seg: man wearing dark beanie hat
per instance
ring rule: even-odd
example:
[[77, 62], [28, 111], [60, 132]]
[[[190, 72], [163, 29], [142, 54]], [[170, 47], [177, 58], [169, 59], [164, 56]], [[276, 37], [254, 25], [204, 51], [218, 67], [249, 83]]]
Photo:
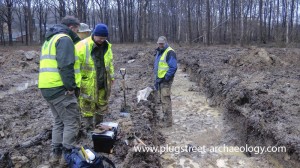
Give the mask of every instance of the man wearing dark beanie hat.
[[94, 36], [108, 37], [108, 29], [106, 25], [104, 24], [100, 24], [96, 25], [96, 26], [93, 33]]
[[81, 70], [82, 79], [81, 86], [81, 93], [79, 97], [79, 103], [85, 126], [87, 132], [89, 132], [98, 124], [103, 121], [103, 117], [106, 112], [107, 114], [108, 106], [108, 101], [110, 94], [111, 87], [114, 80], [114, 76], [113, 55], [111, 47], [112, 45], [107, 41], [108, 33], [108, 29], [107, 25], [100, 23], [102, 24], [97, 24], [91, 36], [83, 40], [76, 44], [76, 51], [80, 61], [82, 69]]

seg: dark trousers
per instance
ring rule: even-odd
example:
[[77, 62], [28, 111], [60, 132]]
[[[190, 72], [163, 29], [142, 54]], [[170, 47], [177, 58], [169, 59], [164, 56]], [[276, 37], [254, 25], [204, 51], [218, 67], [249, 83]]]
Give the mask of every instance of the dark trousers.
[[172, 80], [165, 82], [167, 81], [162, 82], [159, 87], [159, 92], [160, 98], [162, 105], [163, 118], [163, 122], [165, 122], [166, 126], [172, 126], [172, 110], [171, 93], [171, 87], [173, 82], [173, 78]]
[[68, 149], [70, 149], [75, 145], [77, 137], [80, 127], [80, 113], [78, 104], [75, 95], [63, 95], [53, 100], [48, 101], [49, 104], [54, 118], [54, 120], [52, 132], [52, 148], [54, 149], [59, 148], [62, 146]]

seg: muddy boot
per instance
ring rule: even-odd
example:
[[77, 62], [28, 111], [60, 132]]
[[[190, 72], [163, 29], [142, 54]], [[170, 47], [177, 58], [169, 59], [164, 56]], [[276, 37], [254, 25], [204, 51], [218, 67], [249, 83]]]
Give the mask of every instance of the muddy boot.
[[89, 130], [89, 129], [93, 128], [93, 117], [83, 117], [82, 119], [85, 130]]
[[53, 149], [51, 154], [50, 155], [49, 163], [52, 168], [53, 166], [53, 168], [58, 166], [59, 165], [59, 161], [62, 156], [62, 150], [60, 148], [57, 148]]
[[84, 133], [87, 138], [90, 138], [91, 134], [91, 130], [92, 131], [94, 127], [93, 126], [93, 117], [83, 117], [82, 119], [84, 127]]
[[96, 112], [93, 118], [93, 121], [94, 127], [100, 123], [103, 122], [104, 115], [102, 114], [98, 114]]
[[58, 168], [68, 168], [68, 165], [66, 161], [64, 156], [70, 154], [72, 150], [71, 149], [63, 148], [63, 152], [62, 150], [63, 153], [60, 158], [59, 161], [59, 163]]

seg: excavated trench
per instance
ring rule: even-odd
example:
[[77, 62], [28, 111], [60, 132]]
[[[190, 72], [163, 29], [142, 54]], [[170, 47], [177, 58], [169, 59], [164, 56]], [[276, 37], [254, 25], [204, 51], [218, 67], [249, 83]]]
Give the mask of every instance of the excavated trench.
[[[175, 125], [170, 129], [162, 129], [162, 133], [166, 138], [166, 144], [161, 144], [164, 148], [168, 143], [168, 147], [174, 151], [166, 152], [161, 155], [163, 167], [169, 168], [182, 167], [191, 167], [195, 168], [206, 167], [215, 167], [219, 168], [232, 167], [242, 168], [243, 167], [275, 167], [277, 168], [286, 167], [271, 155], [265, 155], [257, 154], [250, 158], [249, 153], [241, 151], [230, 151], [235, 147], [246, 146], [240, 133], [241, 125], [233, 124], [238, 118], [229, 120], [220, 108], [212, 107], [208, 104], [208, 100], [200, 87], [194, 82], [189, 81], [190, 76], [180, 68], [175, 78], [172, 91], [173, 101], [173, 110]], [[186, 148], [190, 151], [179, 152], [176, 148]], [[253, 144], [248, 143], [249, 146]], [[193, 146], [195, 150], [192, 150]]]
[[[300, 73], [299, 64], [299, 57], [300, 53], [299, 49], [259, 48], [253, 47], [247, 48], [231, 47], [225, 48], [212, 47], [208, 48], [197, 48], [189, 50], [182, 50], [181, 54], [184, 55], [179, 61], [183, 64], [185, 70], [191, 75], [191, 79], [199, 85], [208, 99], [209, 106], [216, 106], [221, 108], [223, 112], [224, 120], [227, 126], [233, 128], [226, 132], [226, 136], [230, 136], [230, 132], [234, 132], [236, 136], [230, 138], [228, 142], [234, 145], [241, 146], [246, 144], [256, 146], [273, 146], [286, 148], [286, 152], [280, 152], [266, 153], [266, 157], [273, 157], [270, 161], [275, 163], [272, 167], [299, 167], [299, 129], [299, 109], [299, 85]], [[252, 157], [258, 157], [252, 152], [247, 152], [246, 155]]]
[[[184, 47], [174, 46], [180, 63], [180, 67], [175, 78], [172, 90], [174, 125], [171, 129], [155, 129], [153, 112], [160, 112], [160, 107], [156, 106], [152, 94], [147, 101], [137, 102], [136, 94], [140, 90], [153, 85], [152, 71], [155, 45], [142, 46], [136, 45], [114, 45], [113, 49], [115, 61], [116, 79], [109, 102], [110, 114], [105, 116], [105, 120], [118, 122], [121, 128], [119, 136], [112, 154], [104, 154], [114, 161], [118, 167], [252, 167], [299, 167], [299, 113], [299, 76], [299, 58], [300, 53], [299, 49], [272, 49], [228, 47]], [[38, 55], [32, 59], [28, 60], [24, 59], [24, 51], [3, 49], [0, 58], [1, 79], [0, 84], [0, 147], [0, 167], [49, 167], [48, 160], [50, 150], [52, 121], [51, 111], [36, 87], [36, 80], [38, 64]], [[258, 146], [283, 146], [287, 147], [287, 152], [282, 152], [259, 154], [252, 152], [219, 152], [206, 150], [199, 152], [152, 152], [135, 152], [132, 147], [139, 144], [134, 135], [138, 136], [147, 146], [157, 146], [186, 147], [190, 149], [194, 147], [234, 147], [247, 145]], [[131, 107], [131, 113], [130, 118], [120, 117], [120, 109], [123, 102], [123, 91], [121, 85], [121, 75], [117, 72], [121, 68], [127, 68], [126, 82], [127, 101]], [[92, 146], [92, 141], [87, 139], [83, 135], [77, 144]]]

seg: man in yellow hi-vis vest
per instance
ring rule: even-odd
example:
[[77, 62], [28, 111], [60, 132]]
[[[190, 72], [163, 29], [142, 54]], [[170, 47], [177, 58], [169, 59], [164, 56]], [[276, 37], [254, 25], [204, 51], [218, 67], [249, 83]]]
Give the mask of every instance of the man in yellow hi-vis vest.
[[108, 106], [108, 101], [110, 94], [111, 87], [114, 80], [114, 74], [113, 55], [111, 45], [107, 40], [108, 34], [108, 27], [104, 24], [97, 24], [91, 36], [86, 38], [75, 45], [77, 54], [81, 63], [81, 73], [82, 77], [79, 100], [79, 103], [85, 126], [87, 133], [92, 129], [98, 124], [103, 121], [103, 117], [106, 112], [107, 114]]
[[177, 62], [176, 55], [173, 49], [168, 45], [166, 37], [162, 36], [160, 36], [157, 41], [158, 47], [156, 50], [156, 54], [154, 66], [155, 80], [155, 87], [159, 92], [160, 99], [162, 104], [162, 110], [163, 114], [162, 121], [163, 126], [170, 127], [172, 126], [172, 113], [171, 92], [171, 88], [174, 78], [174, 76], [177, 70]]
[[79, 20], [71, 16], [67, 16], [62, 19], [61, 24], [57, 24], [50, 28], [46, 33], [46, 39], [42, 47], [41, 51], [39, 72], [38, 87], [40, 89], [43, 96], [49, 104], [54, 118], [54, 121], [52, 131], [52, 152], [50, 158], [50, 164], [54, 167], [58, 167], [58, 164], [63, 165], [67, 164], [62, 156], [62, 154], [70, 151], [75, 144], [80, 127], [80, 114], [76, 96], [75, 95], [79, 89], [81, 77], [80, 72], [80, 64], [78, 58], [75, 57], [75, 50], [74, 43], [80, 40], [76, 33], [78, 30], [80, 24]]

